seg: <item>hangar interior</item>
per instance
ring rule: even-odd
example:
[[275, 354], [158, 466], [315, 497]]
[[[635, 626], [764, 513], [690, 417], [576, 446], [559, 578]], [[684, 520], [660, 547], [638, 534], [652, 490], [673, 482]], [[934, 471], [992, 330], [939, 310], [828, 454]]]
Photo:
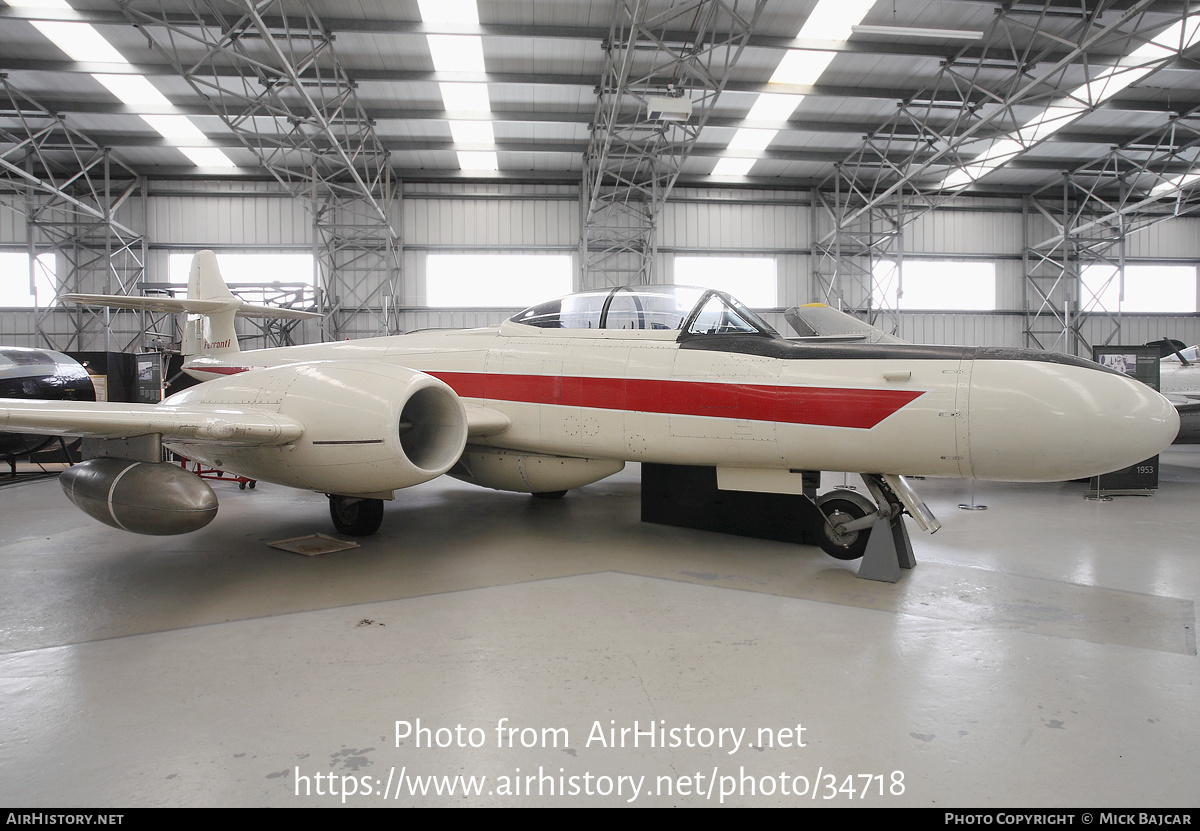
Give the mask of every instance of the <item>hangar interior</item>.
[[[184, 316], [96, 309], [60, 302], [65, 293], [182, 296], [191, 254], [212, 249], [240, 297], [320, 312], [311, 322], [238, 323], [243, 349], [495, 325], [532, 303], [569, 292], [623, 285], [706, 281], [741, 298], [785, 335], [789, 307], [826, 302], [911, 343], [1035, 348], [1090, 358], [1093, 346], [1199, 341], [1200, 9], [1187, 1], [801, 0], [354, 1], [8, 0], [0, 9], [0, 284], [0, 345], [169, 356], [179, 350]], [[307, 559], [268, 548], [266, 542], [329, 530], [322, 494], [217, 482], [222, 516], [209, 528], [177, 538], [134, 537], [97, 524], [69, 506], [52, 480], [0, 488], [4, 712], [0, 793], [7, 804], [54, 807], [375, 804], [390, 775], [487, 775], [479, 795], [405, 794], [395, 805], [623, 805], [641, 775], [637, 805], [795, 805], [801, 778], [809, 805], [1198, 807], [1195, 504], [1200, 495], [1200, 457], [1181, 445], [1164, 453], [1154, 496], [1087, 501], [1083, 484], [1013, 485], [930, 479], [916, 484], [944, 528], [912, 537], [919, 565], [896, 584], [870, 583], [814, 548], [639, 523], [637, 466], [550, 503], [441, 479], [397, 494], [381, 532], [352, 550]], [[693, 726], [682, 746], [614, 746], [608, 729]], [[483, 745], [423, 746], [395, 724], [482, 730]], [[529, 774], [591, 778], [586, 793], [524, 789]], [[722, 729], [746, 727], [755, 747], [702, 744]], [[308, 790], [319, 773], [360, 790], [346, 799]], [[555, 732], [502, 736], [500, 724]]]

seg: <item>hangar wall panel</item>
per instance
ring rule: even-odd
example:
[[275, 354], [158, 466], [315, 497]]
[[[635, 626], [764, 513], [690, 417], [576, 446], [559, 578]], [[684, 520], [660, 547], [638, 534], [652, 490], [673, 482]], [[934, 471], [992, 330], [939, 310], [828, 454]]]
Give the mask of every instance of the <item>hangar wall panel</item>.
[[1153, 258], [1200, 260], [1200, 218], [1181, 218], [1157, 224], [1128, 238], [1126, 248], [1126, 257], [1153, 259]]
[[[490, 326], [512, 313], [511, 309], [433, 309], [425, 307], [425, 259], [429, 253], [455, 251], [577, 253], [579, 241], [579, 197], [574, 186], [465, 183], [406, 185], [403, 203], [396, 205], [393, 219], [403, 238], [401, 329]], [[1024, 218], [1020, 201], [973, 197], [954, 199], [953, 207], [925, 216], [906, 229], [903, 247], [906, 258], [985, 259], [996, 263], [996, 295], [999, 314], [905, 312], [901, 317], [901, 336], [914, 341], [936, 343], [1023, 345], [1024, 269], [1020, 254], [1027, 238], [1054, 234], [1052, 223], [1034, 214]], [[120, 219], [136, 227], [145, 227], [150, 241], [147, 281], [166, 282], [169, 254], [211, 247], [220, 250], [310, 252], [313, 244], [312, 218], [302, 205], [282, 194], [272, 182], [153, 181], [144, 204], [137, 199], [122, 210]], [[678, 188], [659, 221], [657, 273], [665, 280], [673, 277], [673, 258], [680, 254], [770, 256], [776, 261], [780, 308], [816, 300], [812, 292], [812, 213], [807, 192]], [[1131, 261], [1197, 262], [1200, 258], [1200, 218], [1168, 221], [1130, 238], [1126, 254]], [[1168, 335], [1190, 342], [1200, 341], [1200, 317], [1185, 315], [1124, 316], [1121, 340], [1131, 344]], [[35, 344], [35, 315], [27, 311], [0, 310], [0, 338], [6, 343]], [[27, 240], [24, 217], [0, 208], [0, 247], [20, 250]], [[63, 312], [46, 325], [54, 331], [71, 331], [71, 316]]]
[[250, 196], [224, 195], [202, 196], [188, 195], [157, 195], [150, 198], [147, 226], [147, 235], [151, 242], [176, 246], [290, 246], [298, 248], [310, 248], [312, 243], [312, 228], [310, 215], [300, 203], [287, 197], [258, 195]]
[[1023, 316], [1014, 314], [966, 313], [901, 313], [899, 337], [914, 343], [970, 346], [989, 345], [1007, 345], [1014, 346], [1022, 344]]
[[1004, 255], [1019, 253], [1022, 229], [1022, 216], [1018, 213], [954, 208], [929, 213], [913, 222], [905, 231], [905, 253], [934, 253], [947, 256], [954, 255]]
[[406, 196], [404, 210], [404, 237], [406, 246], [505, 247], [528, 249], [549, 246], [576, 247], [578, 237], [578, 206], [573, 200], [501, 200], [493, 198], [423, 198]]

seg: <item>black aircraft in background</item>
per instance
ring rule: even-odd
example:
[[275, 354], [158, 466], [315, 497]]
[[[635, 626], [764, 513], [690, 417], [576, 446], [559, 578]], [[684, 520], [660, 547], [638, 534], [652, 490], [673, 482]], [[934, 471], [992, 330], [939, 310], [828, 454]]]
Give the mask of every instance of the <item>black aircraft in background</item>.
[[[32, 348], [0, 346], [0, 398], [78, 401], [95, 401], [95, 391], [86, 369], [73, 359], [60, 352]], [[0, 432], [0, 460], [11, 462], [18, 458], [37, 452], [58, 439], [59, 437]]]

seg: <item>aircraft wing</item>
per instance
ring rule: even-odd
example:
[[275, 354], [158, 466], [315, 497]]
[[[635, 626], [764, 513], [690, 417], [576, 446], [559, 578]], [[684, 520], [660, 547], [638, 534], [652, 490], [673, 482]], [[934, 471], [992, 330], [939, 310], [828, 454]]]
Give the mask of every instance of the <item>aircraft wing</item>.
[[[300, 422], [286, 416], [254, 408], [221, 406], [52, 401], [0, 399], [0, 432], [80, 436], [99, 438], [126, 438], [157, 433], [165, 439], [186, 440], [224, 446], [266, 446], [287, 444], [303, 436], [304, 428]], [[501, 412], [482, 406], [464, 402], [467, 419], [467, 435], [475, 439], [505, 432], [511, 425], [511, 420]]]
[[321, 313], [281, 307], [259, 305], [237, 300], [215, 300], [181, 299], [165, 297], [78, 294], [63, 294], [61, 300], [81, 305], [131, 309], [167, 313], [184, 313], [212, 315], [232, 308], [238, 317], [260, 317], [278, 319], [308, 319], [321, 317]]
[[105, 438], [128, 438], [157, 433], [165, 439], [185, 440], [223, 446], [246, 447], [283, 445], [295, 441], [304, 433], [304, 426], [290, 417], [253, 408], [194, 405], [156, 405], [125, 403], [46, 401], [0, 399], [0, 431]]
[[788, 308], [784, 313], [785, 318], [803, 341], [887, 343], [906, 343], [901, 339], [893, 336], [851, 315], [833, 308], [825, 304], [818, 303]]

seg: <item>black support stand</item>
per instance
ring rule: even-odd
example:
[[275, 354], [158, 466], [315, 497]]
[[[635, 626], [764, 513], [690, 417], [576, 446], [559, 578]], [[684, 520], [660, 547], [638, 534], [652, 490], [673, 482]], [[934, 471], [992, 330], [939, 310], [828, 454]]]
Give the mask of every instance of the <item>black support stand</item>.
[[[642, 463], [641, 521], [769, 540], [820, 546], [825, 538], [825, 516], [809, 495], [764, 493], [719, 490], [715, 468]], [[915, 556], [899, 508], [891, 521], [879, 516], [872, 527], [857, 576], [862, 579], [897, 583], [903, 570], [915, 567]]]
[[717, 488], [716, 468], [642, 463], [641, 521], [762, 539], [819, 546], [824, 517], [810, 497], [801, 495], [724, 491]]

